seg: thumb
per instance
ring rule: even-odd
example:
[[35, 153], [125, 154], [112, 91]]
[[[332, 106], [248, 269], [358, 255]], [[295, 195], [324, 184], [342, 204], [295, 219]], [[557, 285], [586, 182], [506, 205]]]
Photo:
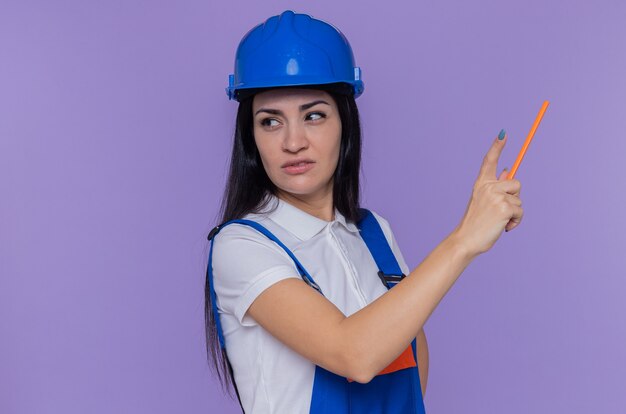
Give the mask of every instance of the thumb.
[[498, 177], [498, 181], [505, 180], [509, 172], [508, 167], [505, 167]]

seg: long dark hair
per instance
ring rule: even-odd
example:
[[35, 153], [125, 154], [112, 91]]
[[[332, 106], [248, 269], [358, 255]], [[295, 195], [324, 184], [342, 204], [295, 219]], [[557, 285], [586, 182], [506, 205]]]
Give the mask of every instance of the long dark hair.
[[[269, 199], [265, 196], [269, 193], [276, 194], [276, 187], [266, 174], [254, 138], [253, 131], [252, 100], [257, 91], [247, 91], [246, 96], [241, 95], [236, 120], [236, 125], [228, 178], [221, 203], [219, 214], [221, 218], [218, 224], [234, 219], [243, 217], [249, 213], [256, 213], [265, 208]], [[349, 221], [356, 222], [359, 218], [359, 208], [360, 192], [359, 179], [361, 159], [361, 130], [358, 110], [354, 97], [351, 93], [346, 93], [345, 84], [331, 84], [327, 85], [299, 86], [323, 90], [329, 93], [336, 102], [342, 126], [339, 160], [333, 176], [333, 206]], [[232, 369], [225, 350], [220, 347], [215, 320], [219, 315], [213, 315], [209, 281], [206, 277], [205, 288], [205, 320], [207, 357], [212, 363], [223, 389], [228, 389], [228, 383], [232, 384], [239, 399], [239, 394], [234, 380]]]

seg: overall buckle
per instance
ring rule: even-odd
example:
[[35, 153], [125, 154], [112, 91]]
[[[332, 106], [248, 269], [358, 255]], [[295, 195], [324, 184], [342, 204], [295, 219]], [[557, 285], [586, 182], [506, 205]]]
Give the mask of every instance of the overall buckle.
[[380, 278], [384, 285], [388, 287], [388, 283], [390, 282], [396, 284], [406, 277], [407, 276], [403, 273], [399, 275], [391, 274], [388, 275], [379, 270], [378, 273], [379, 278]]
[[220, 229], [220, 225], [217, 225], [210, 231], [207, 237], [207, 238], [210, 242], [214, 236], [218, 233]]

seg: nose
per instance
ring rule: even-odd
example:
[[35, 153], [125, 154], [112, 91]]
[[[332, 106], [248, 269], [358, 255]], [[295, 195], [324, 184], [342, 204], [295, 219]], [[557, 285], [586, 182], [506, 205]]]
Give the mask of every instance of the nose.
[[285, 134], [282, 145], [283, 150], [289, 152], [296, 153], [304, 149], [308, 148], [309, 144], [308, 139], [306, 135], [306, 131], [304, 127], [295, 123], [291, 123], [289, 127], [285, 129]]

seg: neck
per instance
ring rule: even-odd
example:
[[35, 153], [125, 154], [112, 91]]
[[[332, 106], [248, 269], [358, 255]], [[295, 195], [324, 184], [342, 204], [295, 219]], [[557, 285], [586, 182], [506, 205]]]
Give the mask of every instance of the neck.
[[276, 194], [278, 198], [302, 210], [309, 214], [326, 221], [331, 221], [335, 219], [334, 214], [334, 208], [332, 186], [323, 191], [313, 194], [305, 195], [289, 193], [278, 189]]

